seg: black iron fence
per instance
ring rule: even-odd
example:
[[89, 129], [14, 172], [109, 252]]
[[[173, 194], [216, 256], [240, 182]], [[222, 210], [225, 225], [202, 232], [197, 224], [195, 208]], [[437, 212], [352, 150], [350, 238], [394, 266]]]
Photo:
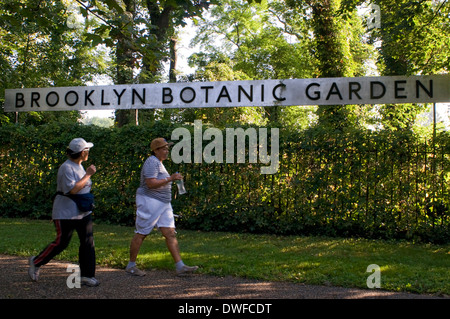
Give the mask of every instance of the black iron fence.
[[[289, 235], [355, 236], [371, 238], [404, 239], [437, 242], [449, 242], [450, 196], [450, 136], [444, 132], [429, 140], [419, 138], [410, 132], [406, 133], [359, 131], [331, 134], [314, 129], [303, 132], [290, 132], [280, 129], [280, 166], [276, 174], [261, 174], [260, 167], [268, 165], [261, 163], [221, 163], [175, 164], [169, 160], [164, 162], [169, 172], [180, 171], [185, 177], [185, 183], [188, 193], [180, 196], [175, 191], [172, 205], [181, 218], [178, 222], [180, 227], [210, 231], [256, 232]], [[98, 171], [93, 178], [97, 206], [95, 212], [96, 221], [133, 225], [135, 211], [134, 196], [139, 183], [140, 168], [148, 154], [150, 139], [159, 136], [170, 137], [175, 125], [160, 123], [153, 126], [135, 126], [107, 129], [90, 126], [53, 124], [40, 127], [6, 126], [0, 128], [0, 216], [12, 217], [51, 218], [51, 197], [55, 191], [57, 169], [65, 159], [64, 151], [71, 139], [80, 136], [94, 143], [89, 162], [97, 165]]]

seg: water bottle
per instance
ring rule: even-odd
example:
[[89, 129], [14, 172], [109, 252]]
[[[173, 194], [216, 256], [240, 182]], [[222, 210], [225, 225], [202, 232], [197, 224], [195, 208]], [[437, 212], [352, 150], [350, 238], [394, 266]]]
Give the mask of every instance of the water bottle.
[[185, 189], [183, 180], [176, 180], [176, 184], [178, 189], [178, 194], [181, 195], [186, 193], [186, 189]]

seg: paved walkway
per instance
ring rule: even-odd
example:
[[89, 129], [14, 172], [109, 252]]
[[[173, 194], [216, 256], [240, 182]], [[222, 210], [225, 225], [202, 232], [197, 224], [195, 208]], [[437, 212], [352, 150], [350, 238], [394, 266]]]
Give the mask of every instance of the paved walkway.
[[433, 298], [442, 299], [442, 297], [404, 293], [389, 292], [376, 289], [359, 289], [308, 285], [282, 282], [270, 282], [232, 277], [219, 277], [197, 274], [181, 277], [176, 277], [175, 272], [150, 270], [145, 277], [137, 277], [131, 276], [122, 270], [102, 267], [97, 267], [96, 278], [102, 283], [97, 287], [68, 288], [67, 281], [70, 274], [67, 270], [68, 262], [53, 261], [41, 268], [41, 274], [39, 282], [31, 282], [28, 276], [28, 260], [23, 257], [0, 255], [0, 299], [201, 299], [205, 298], [212, 299], [367, 299], [381, 298], [386, 299], [428, 299]]

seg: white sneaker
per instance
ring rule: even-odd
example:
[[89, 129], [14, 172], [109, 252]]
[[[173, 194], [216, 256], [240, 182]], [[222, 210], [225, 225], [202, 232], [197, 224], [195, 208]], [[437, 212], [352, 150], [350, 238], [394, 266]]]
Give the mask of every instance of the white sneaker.
[[145, 272], [139, 269], [135, 266], [127, 268], [126, 267], [125, 271], [130, 274], [134, 276], [145, 276], [146, 274]]
[[31, 256], [29, 260], [29, 268], [28, 273], [32, 281], [36, 281], [37, 282], [39, 278], [39, 272], [40, 268], [35, 266], [34, 262], [33, 261], [35, 257], [36, 256]]
[[199, 267], [197, 266], [189, 266], [185, 265], [179, 269], [176, 270], [177, 275], [180, 276], [187, 275], [187, 274], [195, 272]]
[[91, 287], [95, 287], [100, 285], [100, 283], [96, 278], [92, 277], [81, 277], [81, 284]]

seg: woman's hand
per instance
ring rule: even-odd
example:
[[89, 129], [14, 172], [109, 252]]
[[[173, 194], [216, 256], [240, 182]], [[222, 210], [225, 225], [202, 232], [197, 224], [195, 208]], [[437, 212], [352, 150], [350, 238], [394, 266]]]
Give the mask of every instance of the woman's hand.
[[72, 194], [77, 194], [80, 190], [84, 188], [86, 184], [89, 180], [92, 175], [96, 173], [96, 168], [94, 165], [90, 165], [86, 170], [86, 173], [82, 179], [78, 181], [69, 193]]
[[86, 170], [86, 175], [91, 176], [95, 174], [96, 172], [96, 167], [94, 165], [90, 165]]
[[170, 179], [170, 181], [178, 180], [182, 180], [183, 178], [183, 176], [181, 174], [177, 172], [177, 173], [172, 174], [169, 179]]

